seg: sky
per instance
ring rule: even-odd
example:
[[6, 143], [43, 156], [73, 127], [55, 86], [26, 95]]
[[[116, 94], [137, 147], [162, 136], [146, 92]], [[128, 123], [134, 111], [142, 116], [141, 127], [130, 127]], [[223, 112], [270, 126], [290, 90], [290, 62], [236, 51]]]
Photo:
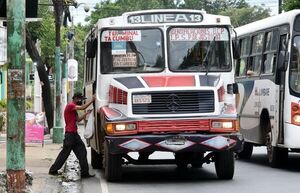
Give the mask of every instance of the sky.
[[278, 0], [246, 0], [246, 3], [247, 1], [250, 5], [254, 6], [252, 5], [259, 5], [265, 8], [270, 8], [272, 12], [271, 11], [271, 15], [277, 15], [278, 13]]
[[[74, 18], [74, 23], [75, 25], [79, 23], [81, 23], [85, 24], [87, 23], [83, 20], [92, 13], [91, 12], [91, 11], [96, 4], [101, 2], [101, 0], [77, 0], [78, 3], [83, 3], [77, 9], [73, 7], [71, 7], [70, 12], [71, 10], [71, 14]], [[269, 8], [272, 10], [271, 15], [275, 15], [278, 14], [278, 0], [245, 0], [251, 5], [259, 5], [264, 7], [265, 8]], [[87, 14], [84, 10], [84, 6], [86, 5], [90, 7], [90, 10]]]
[[[77, 9], [74, 7], [70, 7], [70, 10], [72, 17], [73, 15], [74, 21], [75, 26], [76, 24], [81, 23], [86, 24], [86, 22], [84, 20], [86, 17], [90, 15], [93, 8], [96, 4], [97, 3], [101, 2], [101, 0], [77, 0], [77, 1], [79, 4], [82, 3]], [[89, 12], [85, 12], [84, 9], [85, 6], [87, 6], [91, 9], [90, 10]]]

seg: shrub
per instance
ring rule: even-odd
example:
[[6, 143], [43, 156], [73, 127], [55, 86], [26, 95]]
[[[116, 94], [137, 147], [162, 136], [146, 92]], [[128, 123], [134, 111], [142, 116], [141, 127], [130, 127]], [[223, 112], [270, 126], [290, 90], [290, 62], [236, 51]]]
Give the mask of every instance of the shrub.
[[1, 101], [0, 99], [0, 111], [6, 111], [7, 103], [6, 99], [2, 99]]

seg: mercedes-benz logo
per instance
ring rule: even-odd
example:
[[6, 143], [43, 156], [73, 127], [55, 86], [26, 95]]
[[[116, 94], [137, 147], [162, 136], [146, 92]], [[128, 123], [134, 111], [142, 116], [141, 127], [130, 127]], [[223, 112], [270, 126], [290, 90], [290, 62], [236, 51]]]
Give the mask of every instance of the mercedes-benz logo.
[[166, 104], [167, 108], [173, 112], [174, 112], [180, 107], [181, 101], [179, 97], [175, 94], [171, 94], [167, 97], [166, 102]]

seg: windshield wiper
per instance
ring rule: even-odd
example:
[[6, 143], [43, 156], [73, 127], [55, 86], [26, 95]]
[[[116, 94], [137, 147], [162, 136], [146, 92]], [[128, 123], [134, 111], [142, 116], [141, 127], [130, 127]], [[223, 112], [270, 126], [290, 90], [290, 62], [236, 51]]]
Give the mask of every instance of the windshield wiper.
[[215, 35], [213, 39], [213, 40], [210, 41], [207, 52], [203, 60], [202, 64], [206, 65], [206, 74], [204, 75], [207, 75], [210, 67], [208, 59], [209, 53], [210, 55], [211, 50], [213, 50], [215, 46]]

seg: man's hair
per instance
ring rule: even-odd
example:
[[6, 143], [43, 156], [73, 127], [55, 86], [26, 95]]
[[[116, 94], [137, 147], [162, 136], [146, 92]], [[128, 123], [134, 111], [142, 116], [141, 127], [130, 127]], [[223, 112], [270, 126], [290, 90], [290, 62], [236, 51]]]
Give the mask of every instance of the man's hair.
[[72, 99], [76, 99], [74, 98], [81, 99], [86, 99], [86, 96], [85, 98], [81, 92], [77, 92], [73, 95]]

